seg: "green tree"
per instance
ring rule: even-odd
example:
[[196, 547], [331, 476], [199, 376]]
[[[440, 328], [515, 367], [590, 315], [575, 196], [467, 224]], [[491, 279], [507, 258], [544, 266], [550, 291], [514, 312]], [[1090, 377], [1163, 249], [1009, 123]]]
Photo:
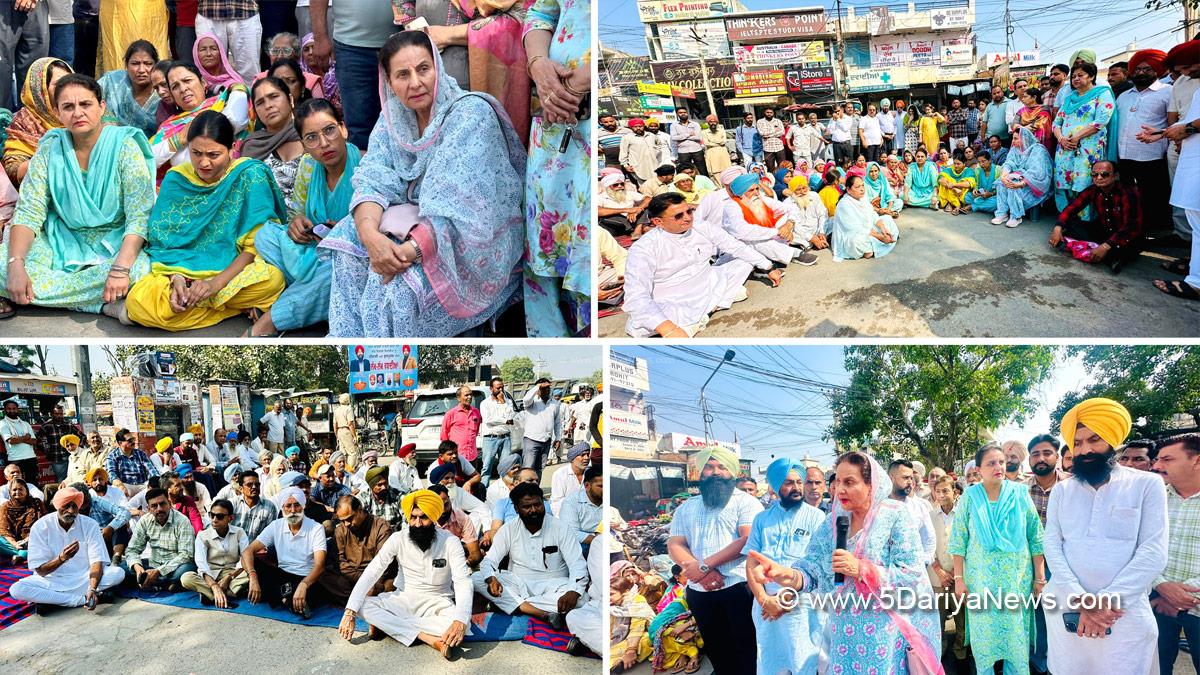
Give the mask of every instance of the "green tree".
[[106, 401], [111, 399], [111, 375], [94, 373], [92, 379], [92, 389], [96, 401]]
[[951, 469], [980, 443], [988, 430], [1009, 422], [1020, 422], [1037, 407], [1036, 387], [1048, 377], [1054, 358], [1053, 346], [914, 345], [910, 346], [857, 346], [845, 348], [844, 365], [851, 378], [848, 388], [832, 395], [830, 400], [835, 420], [827, 433], [842, 447], [868, 446], [880, 456], [918, 458], [928, 465]]
[[29, 369], [33, 372], [43, 375], [49, 375], [47, 361], [49, 348], [45, 346], [21, 345], [0, 345], [0, 356], [9, 359], [19, 366]]
[[515, 356], [507, 359], [500, 364], [501, 377], [507, 382], [529, 382], [535, 380], [535, 369], [534, 362], [529, 357], [521, 356]]
[[[249, 382], [256, 387], [303, 389], [327, 388], [339, 392], [347, 390], [348, 362], [346, 347], [327, 345], [200, 345], [118, 346], [111, 355], [121, 364], [121, 374], [128, 374], [123, 364], [130, 355], [150, 350], [175, 352], [178, 379], [199, 381], [229, 379]], [[457, 380], [456, 372], [473, 365], [491, 354], [492, 347], [479, 345], [439, 346], [429, 345], [418, 348], [418, 366], [421, 381], [435, 387], [447, 386]]]
[[1176, 345], [1095, 345], [1068, 347], [1068, 354], [1079, 357], [1087, 374], [1094, 382], [1081, 390], [1069, 392], [1063, 396], [1052, 415], [1052, 422], [1056, 428], [1067, 410], [1084, 399], [1100, 396], [1120, 401], [1130, 412], [1135, 425], [1131, 437], [1152, 437], [1170, 431], [1177, 426], [1172, 417], [1180, 414], [1190, 416], [1192, 426], [1200, 426], [1200, 347]]
[[603, 383], [603, 370], [598, 368], [591, 376], [585, 380], [587, 382], [594, 388]]

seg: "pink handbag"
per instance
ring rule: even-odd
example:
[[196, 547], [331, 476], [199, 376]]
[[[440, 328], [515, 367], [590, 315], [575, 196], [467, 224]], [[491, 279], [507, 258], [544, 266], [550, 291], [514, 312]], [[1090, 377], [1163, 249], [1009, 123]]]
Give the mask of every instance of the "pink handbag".
[[392, 205], [383, 211], [380, 226], [380, 231], [395, 238], [399, 242], [405, 241], [414, 227], [420, 223], [419, 206], [409, 203]]

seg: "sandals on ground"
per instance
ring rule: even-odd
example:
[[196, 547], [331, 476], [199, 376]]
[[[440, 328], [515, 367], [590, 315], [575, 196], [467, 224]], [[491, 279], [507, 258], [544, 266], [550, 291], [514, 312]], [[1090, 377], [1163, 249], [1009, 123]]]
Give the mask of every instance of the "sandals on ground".
[[0, 297], [0, 320], [4, 320], [14, 318], [17, 313], [16, 305], [9, 300]]
[[[1178, 280], [1169, 281], [1165, 280], [1155, 280], [1154, 284], [1157, 289], [1166, 294], [1171, 296], [1195, 301], [1200, 300], [1200, 293], [1190, 285], [1182, 281]], [[1161, 282], [1162, 286], [1158, 286]]]
[[1180, 275], [1186, 275], [1189, 271], [1190, 261], [1185, 259], [1180, 259], [1167, 263], [1163, 263], [1159, 266], [1170, 273]]

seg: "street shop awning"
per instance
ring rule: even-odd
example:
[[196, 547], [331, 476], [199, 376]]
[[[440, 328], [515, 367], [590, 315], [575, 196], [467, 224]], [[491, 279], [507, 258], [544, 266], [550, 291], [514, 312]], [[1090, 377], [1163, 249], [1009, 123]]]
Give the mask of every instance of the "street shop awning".
[[766, 96], [764, 97], [735, 97], [729, 98], [724, 101], [725, 105], [731, 107], [745, 105], [777, 105], [779, 101], [779, 96]]

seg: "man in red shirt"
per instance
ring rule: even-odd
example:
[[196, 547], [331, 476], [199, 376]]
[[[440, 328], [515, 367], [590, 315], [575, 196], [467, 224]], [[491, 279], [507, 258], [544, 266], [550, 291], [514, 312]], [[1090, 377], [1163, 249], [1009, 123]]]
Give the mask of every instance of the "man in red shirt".
[[442, 422], [440, 440], [444, 441], [449, 440], [454, 441], [462, 458], [468, 462], [474, 463], [478, 455], [476, 441], [482, 422], [482, 417], [480, 411], [472, 405], [473, 390], [464, 384], [457, 392], [458, 405], [450, 409], [445, 415]]
[[[1049, 240], [1050, 245], [1085, 262], [1106, 264], [1114, 274], [1118, 273], [1125, 263], [1137, 258], [1141, 250], [1142, 210], [1138, 188], [1119, 184], [1115, 163], [1103, 159], [1092, 165], [1093, 184], [1081, 192], [1060, 214]], [[1091, 207], [1093, 219], [1085, 222], [1080, 216], [1086, 207]]]

